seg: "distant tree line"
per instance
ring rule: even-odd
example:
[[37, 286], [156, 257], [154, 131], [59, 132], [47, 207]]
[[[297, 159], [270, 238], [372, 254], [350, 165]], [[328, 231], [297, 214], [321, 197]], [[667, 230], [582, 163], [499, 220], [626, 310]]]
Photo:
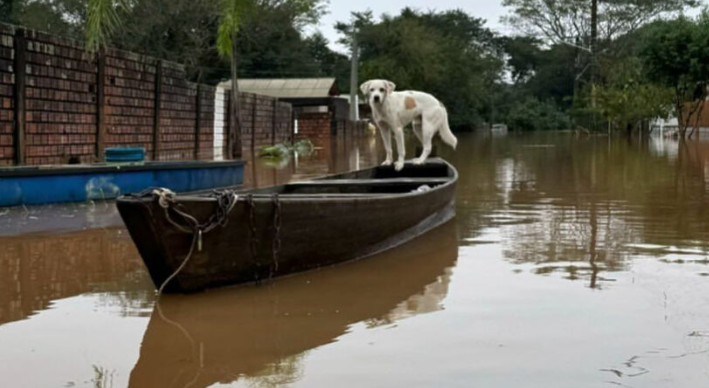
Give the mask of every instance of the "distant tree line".
[[647, 127], [650, 120], [673, 114], [680, 118], [679, 134], [683, 137], [688, 127], [690, 113], [696, 114], [706, 95], [709, 46], [709, 17], [705, 11], [695, 20], [681, 15], [699, 5], [695, 0], [504, 0], [503, 4], [511, 11], [506, 21], [521, 35], [505, 39], [507, 63], [512, 79], [509, 92], [526, 101], [520, 104], [518, 99], [506, 97], [509, 124], [514, 128], [539, 129], [562, 127], [621, 131], [629, 134]]
[[[390, 78], [401, 89], [425, 90], [439, 97], [449, 109], [452, 126], [459, 131], [505, 122], [512, 130], [546, 130], [565, 129], [616, 130], [628, 133], [646, 127], [650, 119], [676, 114], [679, 118], [682, 137], [693, 124], [688, 118], [702, 109], [709, 79], [709, 15], [706, 11], [694, 19], [681, 15], [700, 4], [695, 0], [503, 0], [509, 12], [505, 22], [515, 30], [512, 36], [502, 36], [486, 27], [485, 21], [459, 10], [427, 12], [406, 8], [400, 14], [377, 17], [370, 12], [353, 13], [352, 19], [336, 24], [343, 44], [349, 48], [356, 36], [360, 51], [359, 79]], [[241, 78], [336, 77], [341, 93], [349, 92], [350, 54], [333, 51], [321, 33], [306, 33], [326, 10], [325, 0], [248, 0], [249, 9], [239, 9], [238, 34], [225, 34], [224, 7], [237, 0], [120, 0], [107, 3], [124, 5], [116, 11], [121, 21], [107, 39], [112, 46], [186, 64], [191, 79], [212, 84], [231, 77], [231, 62]], [[79, 39], [86, 35], [88, 0], [0, 0], [0, 20]], [[231, 60], [223, 55], [223, 36], [233, 37]]]

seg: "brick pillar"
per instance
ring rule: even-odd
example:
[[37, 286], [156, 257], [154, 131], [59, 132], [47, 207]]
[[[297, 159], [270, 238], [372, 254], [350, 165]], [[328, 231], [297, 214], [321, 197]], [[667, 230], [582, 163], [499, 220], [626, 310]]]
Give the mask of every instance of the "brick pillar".
[[154, 111], [153, 134], [153, 160], [159, 160], [160, 152], [160, 131], [161, 109], [162, 82], [163, 64], [162, 60], [158, 60], [156, 66], [154, 97]]
[[25, 99], [26, 77], [26, 52], [27, 44], [24, 30], [19, 28], [15, 30], [14, 43], [14, 56], [15, 54], [14, 69], [15, 74], [14, 107], [15, 125], [13, 131], [13, 140], [15, 164], [20, 165], [25, 164], [26, 158], [25, 125], [26, 112]]
[[106, 57], [105, 53], [102, 49], [97, 55], [97, 85], [96, 92], [97, 96], [96, 100], [97, 112], [97, 125], [96, 132], [97, 136], [96, 151], [97, 160], [104, 161], [105, 157], [106, 130], [105, 121], [105, 73]]

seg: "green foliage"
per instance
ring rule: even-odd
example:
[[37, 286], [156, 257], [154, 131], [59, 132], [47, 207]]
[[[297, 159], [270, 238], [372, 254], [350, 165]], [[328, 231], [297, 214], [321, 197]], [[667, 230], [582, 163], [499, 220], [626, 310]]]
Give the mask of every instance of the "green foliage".
[[596, 92], [597, 109], [615, 129], [626, 129], [635, 127], [642, 122], [652, 118], [667, 117], [672, 109], [672, 90], [649, 82], [644, 78], [640, 60], [636, 57], [631, 57], [613, 67], [605, 84], [599, 86]]
[[[606, 127], [604, 122], [610, 121], [615, 127], [625, 127], [666, 114], [668, 103], [667, 83], [654, 85], [646, 79], [637, 60], [632, 60], [647, 33], [649, 22], [671, 16], [699, 3], [694, 0], [630, 0], [598, 1], [598, 37], [596, 49], [591, 53], [591, 0], [504, 0], [503, 4], [511, 10], [506, 21], [527, 36], [506, 39], [504, 45], [507, 56], [507, 64], [520, 96], [532, 96], [539, 101], [553, 103], [570, 114], [578, 125], [590, 128]], [[687, 69], [676, 68], [667, 72], [665, 76], [687, 77]], [[660, 54], [658, 49], [657, 55], [673, 56], [667, 50]], [[528, 101], [522, 104], [528, 108], [536, 105]], [[539, 45], [537, 38], [543, 39], [547, 46]], [[517, 115], [510, 110], [509, 115]], [[519, 103], [519, 96], [514, 102]]]
[[0, 22], [25, 26], [34, 29], [58, 34], [76, 39], [83, 39], [83, 25], [86, 18], [86, 0], [45, 0], [41, 1], [27, 0], [0, 0]]
[[553, 130], [563, 130], [572, 128], [568, 115], [558, 109], [555, 103], [551, 101], [541, 101], [533, 97], [529, 97], [524, 100], [515, 104], [511, 110], [507, 118], [507, 123], [510, 129], [514, 131]]
[[218, 29], [216, 44], [219, 54], [226, 58], [231, 58], [233, 54], [234, 42], [241, 26], [241, 21], [248, 9], [254, 6], [254, 0], [220, 0], [220, 21]]
[[89, 52], [95, 52], [102, 48], [107, 46], [111, 36], [121, 23], [121, 19], [120, 12], [126, 10], [128, 6], [127, 0], [88, 0], [87, 5], [86, 36], [86, 47]]
[[645, 38], [645, 43], [641, 51], [641, 57], [650, 81], [674, 91], [674, 103], [677, 116], [681, 117], [685, 104], [704, 100], [707, 95], [707, 86], [709, 86], [709, 34], [709, 16], [706, 12], [696, 21], [682, 17], [675, 20], [657, 22], [648, 28]]
[[506, 63], [515, 85], [527, 82], [535, 73], [540, 66], [543, 59], [541, 45], [541, 41], [535, 37], [520, 36], [516, 37], [503, 37], [501, 40], [502, 46], [507, 55], [507, 59]]
[[273, 158], [277, 159], [281, 158], [288, 157], [293, 153], [306, 156], [312, 154], [315, 148], [312, 142], [306, 139], [304, 139], [291, 146], [288, 142], [269, 146], [262, 146], [259, 150], [259, 157], [264, 158]]
[[[124, 0], [126, 7], [115, 7], [121, 20], [112, 34], [106, 34], [102, 44], [185, 64], [190, 79], [208, 83], [215, 83], [229, 77], [230, 57], [222, 57], [217, 50], [217, 40], [223, 4], [222, 0]], [[234, 4], [242, 7], [241, 3], [252, 4], [253, 8], [246, 17], [235, 20], [238, 33], [237, 49], [239, 77], [309, 77], [335, 74], [339, 81], [348, 77], [347, 57], [329, 50], [328, 43], [304, 36], [304, 27], [317, 20], [323, 11], [325, 0], [237, 0]], [[0, 20], [80, 40], [86, 38], [87, 0], [0, 0]], [[340, 86], [347, 86], [347, 82], [340, 82]]]
[[217, 37], [217, 46], [219, 53], [225, 57], [231, 57], [235, 39], [243, 24], [259, 25], [261, 21], [256, 18], [260, 16], [272, 14], [286, 15], [289, 23], [294, 29], [298, 30], [305, 26], [316, 22], [325, 10], [323, 0], [221, 0], [220, 20]]
[[185, 64], [190, 78], [197, 81], [211, 81], [219, 78], [212, 75], [220, 73], [219, 67], [223, 66], [215, 47], [216, 31], [219, 20], [219, 3], [211, 0], [142, 0], [132, 2], [130, 17], [125, 17], [119, 29], [112, 37], [112, 45], [132, 52], [147, 53], [155, 57]]

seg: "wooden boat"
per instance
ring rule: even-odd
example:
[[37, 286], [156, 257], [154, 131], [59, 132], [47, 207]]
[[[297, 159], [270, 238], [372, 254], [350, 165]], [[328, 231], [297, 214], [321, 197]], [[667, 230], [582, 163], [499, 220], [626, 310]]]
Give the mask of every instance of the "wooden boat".
[[457, 171], [442, 159], [432, 159], [423, 165], [407, 165], [398, 173], [391, 167], [378, 167], [272, 187], [242, 191], [226, 191], [177, 196], [163, 191], [120, 197], [117, 201], [119, 212], [145, 263], [156, 286], [165, 292], [178, 293], [193, 292], [215, 287], [254, 282], [366, 257], [400, 245], [444, 223], [455, 216], [454, 195], [457, 183]]

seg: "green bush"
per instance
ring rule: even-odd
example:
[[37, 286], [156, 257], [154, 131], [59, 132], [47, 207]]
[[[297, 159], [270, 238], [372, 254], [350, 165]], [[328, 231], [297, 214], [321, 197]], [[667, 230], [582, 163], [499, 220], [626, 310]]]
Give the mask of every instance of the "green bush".
[[553, 130], [562, 130], [571, 128], [570, 120], [567, 114], [559, 110], [557, 106], [551, 101], [541, 101], [533, 97], [528, 98], [513, 106], [510, 111], [507, 121], [507, 125], [511, 130], [516, 131]]

